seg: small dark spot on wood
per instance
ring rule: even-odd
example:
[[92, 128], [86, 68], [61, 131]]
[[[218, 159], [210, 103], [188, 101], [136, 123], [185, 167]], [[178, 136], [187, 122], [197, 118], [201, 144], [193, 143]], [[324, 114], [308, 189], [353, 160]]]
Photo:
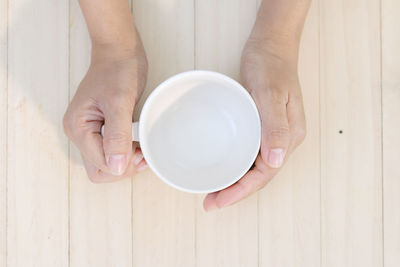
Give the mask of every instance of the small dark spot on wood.
[[344, 132], [341, 130], [339, 130], [339, 134], [342, 134]]

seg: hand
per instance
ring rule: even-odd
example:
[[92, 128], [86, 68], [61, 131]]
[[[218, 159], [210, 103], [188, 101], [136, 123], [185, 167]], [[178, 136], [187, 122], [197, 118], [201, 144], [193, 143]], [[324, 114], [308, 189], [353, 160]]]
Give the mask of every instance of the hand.
[[[132, 141], [132, 135], [131, 131], [134, 106], [140, 97], [144, 89], [147, 75], [147, 62], [143, 46], [140, 44], [132, 50], [122, 49], [117, 49], [111, 46], [94, 46], [91, 64], [87, 73], [80, 85], [68, 108], [63, 121], [65, 133], [79, 149], [88, 175], [92, 182], [108, 182], [130, 177], [147, 166], [140, 149]], [[104, 122], [104, 137], [99, 133]]]
[[254, 99], [260, 114], [262, 127], [261, 148], [253, 168], [235, 184], [221, 191], [209, 194], [204, 201], [204, 209], [208, 211], [230, 205], [246, 197], [264, 187], [277, 173], [290, 154], [305, 138], [305, 121], [301, 91], [297, 71], [297, 51], [290, 53], [281, 46], [261, 40], [254, 40], [250, 39], [247, 43], [242, 54], [241, 71], [242, 82]]

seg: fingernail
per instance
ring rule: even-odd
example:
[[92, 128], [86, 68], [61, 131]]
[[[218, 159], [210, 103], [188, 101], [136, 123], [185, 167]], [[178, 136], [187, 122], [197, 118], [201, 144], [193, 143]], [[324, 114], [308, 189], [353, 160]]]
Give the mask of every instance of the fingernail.
[[135, 155], [134, 164], [137, 165], [140, 163], [143, 158], [143, 154], [141, 153], [136, 153]]
[[272, 149], [269, 151], [268, 160], [268, 165], [273, 168], [279, 168], [282, 166], [284, 157], [284, 153], [283, 149], [279, 149]]
[[127, 159], [126, 155], [122, 154], [118, 154], [120, 155], [111, 155], [107, 157], [107, 164], [110, 169], [111, 173], [114, 175], [120, 175], [124, 173], [127, 163]]

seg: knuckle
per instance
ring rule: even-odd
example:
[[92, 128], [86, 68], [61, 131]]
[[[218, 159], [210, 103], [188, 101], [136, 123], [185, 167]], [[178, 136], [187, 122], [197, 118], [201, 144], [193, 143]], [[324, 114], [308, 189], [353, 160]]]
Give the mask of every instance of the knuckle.
[[289, 133], [290, 131], [288, 126], [279, 126], [281, 127], [270, 128], [272, 129], [267, 129], [266, 134], [267, 132], [267, 139], [281, 139], [286, 138], [288, 137], [290, 133]]
[[62, 119], [64, 134], [65, 132], [68, 136], [68, 134], [70, 127], [69, 122], [69, 118], [66, 113], [63, 117], [63, 121]]
[[287, 91], [282, 89], [276, 88], [272, 88], [268, 90], [267, 91], [267, 96], [270, 102], [277, 104], [284, 105], [286, 105], [287, 104], [289, 99], [289, 95]]
[[131, 142], [131, 135], [132, 134], [121, 131], [114, 131], [116, 132], [106, 133], [103, 139], [103, 141], [106, 146], [109, 145], [125, 145], [130, 142]]
[[71, 139], [77, 139], [82, 137], [84, 126], [84, 120], [77, 115], [73, 113], [68, 112], [64, 115], [63, 120], [63, 128], [66, 135]]
[[73, 117], [68, 113], [66, 113], [63, 118], [63, 128], [64, 132], [68, 137], [72, 137], [73, 133], [74, 125], [75, 124], [74, 121], [75, 121]]

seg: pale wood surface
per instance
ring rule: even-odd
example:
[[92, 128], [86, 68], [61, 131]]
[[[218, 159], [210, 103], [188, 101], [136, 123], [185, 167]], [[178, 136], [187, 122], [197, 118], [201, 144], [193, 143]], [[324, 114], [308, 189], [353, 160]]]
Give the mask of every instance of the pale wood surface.
[[[82, 15], [76, 0], [0, 1], [0, 267], [96, 266], [230, 266], [305, 266], [350, 266], [400, 266], [400, 165], [394, 162], [400, 158], [400, 53], [400, 5], [397, 0], [350, 0], [346, 1], [314, 0], [306, 24], [302, 39], [299, 69], [307, 119], [307, 138], [292, 156], [280, 174], [263, 190], [235, 206], [206, 214], [202, 208], [203, 196], [181, 193], [159, 181], [149, 170], [129, 180], [105, 185], [92, 185], [86, 177], [77, 149], [67, 141], [61, 130], [61, 118], [89, 64], [90, 44]], [[239, 80], [240, 53], [254, 21], [260, 0], [133, 0], [132, 9], [145, 46], [150, 65], [147, 89], [137, 107], [135, 115], [137, 119], [146, 96], [163, 80], [176, 73], [193, 69], [209, 69], [219, 71]]]
[[398, 162], [400, 155], [400, 70], [400, 27], [400, 2], [395, 0], [383, 0], [382, 3], [382, 98], [383, 123], [383, 159], [384, 205], [384, 256], [385, 266], [390, 267], [395, 267], [400, 265], [400, 209], [397, 204], [400, 203], [400, 168]]
[[382, 252], [383, 248], [382, 237], [382, 159], [381, 118], [380, 31], [380, 1], [337, 1], [323, 0], [321, 4], [320, 44], [321, 54], [320, 64], [321, 136], [321, 212], [322, 266], [381, 266], [383, 261]]
[[8, 138], [7, 199], [8, 206], [7, 225], [7, 265], [15, 267], [38, 266], [68, 266], [68, 140], [62, 133], [61, 118], [68, 104], [68, 5], [66, 1], [58, 1], [51, 4], [46, 0], [30, 1], [19, 0], [9, 1], [8, 12]]
[[0, 0], [0, 266], [6, 266], [7, 244], [6, 236], [7, 234], [7, 187], [6, 189], [7, 181], [7, 75], [7, 46], [8, 42], [7, 35], [7, 8], [8, 4], [6, 0]]

